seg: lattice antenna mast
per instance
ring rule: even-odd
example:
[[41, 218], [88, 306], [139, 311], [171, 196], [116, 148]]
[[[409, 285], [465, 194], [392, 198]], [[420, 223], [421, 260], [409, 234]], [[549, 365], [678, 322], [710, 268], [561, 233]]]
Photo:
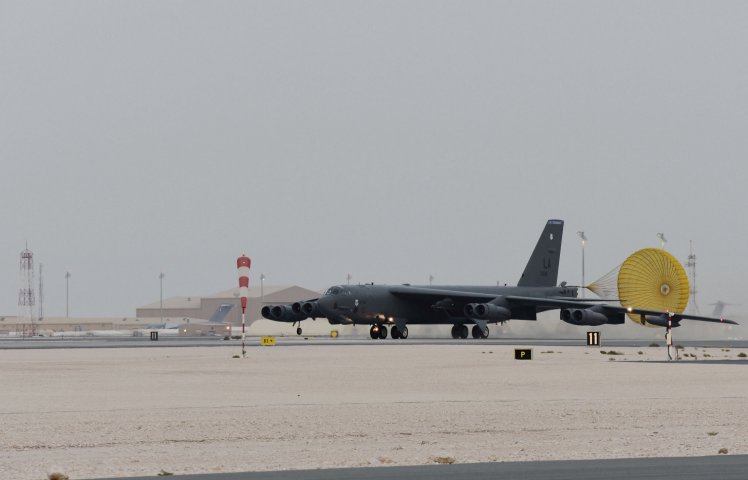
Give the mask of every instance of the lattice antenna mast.
[[688, 272], [690, 286], [691, 310], [700, 313], [699, 307], [698, 307], [696, 299], [696, 295], [697, 291], [696, 286], [696, 256], [693, 252], [692, 241], [689, 241], [689, 246], [690, 252], [686, 263], [686, 267]]
[[36, 326], [34, 322], [34, 307], [35, 303], [34, 280], [34, 276], [33, 253], [27, 248], [20, 253], [19, 276], [19, 283], [20, 283], [18, 304], [19, 308], [19, 323], [23, 325], [23, 336], [32, 336], [36, 334]]
[[44, 317], [44, 305], [43, 282], [43, 265], [41, 262], [39, 265], [39, 290], [38, 294], [39, 300], [39, 313], [38, 317], [39, 321], [42, 321]]

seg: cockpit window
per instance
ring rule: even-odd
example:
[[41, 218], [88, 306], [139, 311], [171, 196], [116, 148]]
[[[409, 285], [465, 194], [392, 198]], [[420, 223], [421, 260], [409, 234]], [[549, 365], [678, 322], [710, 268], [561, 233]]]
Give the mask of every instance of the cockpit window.
[[340, 288], [338, 287], [330, 287], [325, 293], [325, 295], [338, 295], [340, 292]]

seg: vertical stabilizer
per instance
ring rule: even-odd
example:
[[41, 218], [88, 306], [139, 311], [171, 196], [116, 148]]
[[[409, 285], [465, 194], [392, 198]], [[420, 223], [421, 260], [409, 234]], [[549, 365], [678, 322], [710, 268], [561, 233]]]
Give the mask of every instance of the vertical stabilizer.
[[233, 304], [221, 304], [216, 310], [210, 318], [208, 322], [215, 323], [222, 323], [225, 319], [229, 312], [233, 308]]
[[548, 221], [540, 237], [521, 277], [517, 286], [527, 286], [550, 287], [555, 286], [557, 281], [562, 239], [563, 229], [564, 224], [563, 220], [548, 220]]

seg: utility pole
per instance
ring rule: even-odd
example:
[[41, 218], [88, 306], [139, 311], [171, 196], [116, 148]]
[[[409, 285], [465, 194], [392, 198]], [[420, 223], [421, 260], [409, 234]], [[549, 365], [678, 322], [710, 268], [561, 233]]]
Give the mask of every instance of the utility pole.
[[71, 275], [69, 271], [65, 273], [66, 287], [66, 318], [69, 318], [69, 279]]
[[165, 275], [162, 271], [159, 275], [160, 285], [160, 311], [161, 323], [164, 324], [163, 309], [163, 279]]

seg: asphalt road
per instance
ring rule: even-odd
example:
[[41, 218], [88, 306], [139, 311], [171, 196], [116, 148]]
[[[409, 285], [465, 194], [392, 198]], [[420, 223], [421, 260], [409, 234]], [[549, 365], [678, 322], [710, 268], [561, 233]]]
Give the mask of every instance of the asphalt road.
[[[59, 337], [21, 338], [0, 338], [0, 349], [96, 348], [137, 348], [160, 347], [203, 347], [240, 346], [240, 340], [225, 340], [221, 337], [185, 337], [161, 335], [159, 341], [152, 341], [147, 337], [108, 337], [100, 336], [63, 338]], [[458, 340], [443, 338], [416, 338], [405, 340], [373, 340], [366, 338], [341, 337], [334, 339], [327, 337], [276, 337], [276, 346], [325, 345], [329, 346], [342, 345], [436, 345], [535, 346], [551, 347], [556, 346], [586, 346], [586, 339], [522, 338], [499, 338]], [[686, 347], [729, 348], [748, 348], [748, 340], [676, 340], [677, 343]], [[653, 343], [652, 340], [603, 339], [601, 347], [646, 347]], [[247, 337], [246, 344], [248, 348], [260, 347], [259, 337]], [[657, 345], [664, 346], [664, 341], [656, 341]]]
[[[521, 462], [385, 467], [307, 470], [185, 475], [175, 475], [167, 478], [191, 480], [338, 480], [346, 479], [367, 480], [385, 480], [406, 478], [410, 480], [438, 480], [442, 479], [485, 480], [499, 478], [503, 480], [584, 480], [679, 479], [699, 479], [744, 480], [748, 479], [748, 455], [721, 456], [587, 460], [535, 462]], [[125, 480], [155, 480], [164, 476], [130, 477]]]

